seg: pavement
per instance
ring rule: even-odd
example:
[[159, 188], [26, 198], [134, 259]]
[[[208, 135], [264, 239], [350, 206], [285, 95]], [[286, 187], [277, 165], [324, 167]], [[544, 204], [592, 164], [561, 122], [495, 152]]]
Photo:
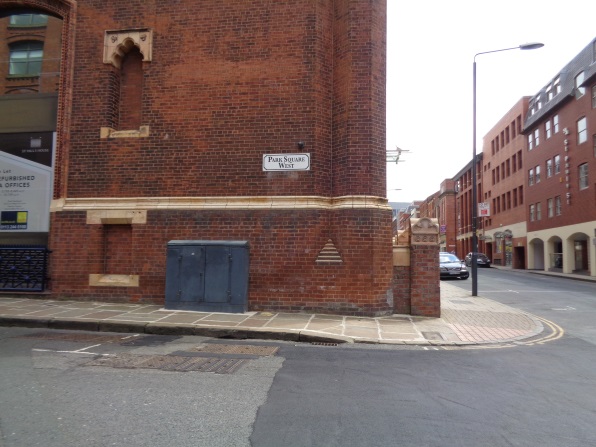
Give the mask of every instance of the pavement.
[[553, 329], [549, 323], [525, 312], [482, 297], [472, 297], [470, 293], [453, 285], [448, 281], [441, 281], [441, 318], [436, 318], [396, 315], [377, 317], [364, 317], [298, 313], [251, 312], [239, 314], [168, 310], [159, 305], [139, 304], [123, 304], [83, 301], [68, 301], [14, 296], [0, 296], [0, 326], [13, 326], [110, 332], [183, 335], [198, 335], [219, 338], [277, 340], [323, 343], [365, 343], [436, 346], [441, 345], [486, 345], [510, 343], [535, 337], [547, 329]]

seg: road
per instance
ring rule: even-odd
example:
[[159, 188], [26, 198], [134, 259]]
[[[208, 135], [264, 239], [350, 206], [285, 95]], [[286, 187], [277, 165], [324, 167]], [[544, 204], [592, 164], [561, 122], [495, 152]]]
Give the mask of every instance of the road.
[[[596, 282], [591, 282], [538, 274], [520, 270], [509, 270], [494, 268], [486, 269], [482, 268], [478, 270], [478, 295], [482, 296], [525, 311], [554, 322], [563, 327], [568, 335], [576, 337], [596, 345]], [[471, 281], [450, 281], [450, 284], [463, 288], [471, 292]]]
[[[150, 446], [240, 446], [244, 447], [369, 446], [508, 446], [596, 446], [596, 348], [591, 329], [596, 299], [592, 285], [490, 269], [479, 274], [480, 294], [529, 311], [559, 324], [565, 331], [563, 338], [541, 344], [494, 348], [437, 348], [366, 345], [320, 346], [281, 342], [220, 340], [198, 337], [137, 336], [0, 327], [0, 447]], [[236, 369], [208, 372], [200, 370], [180, 371], [166, 363], [164, 369], [155, 366], [183, 353], [200, 357], [243, 358], [243, 363]], [[151, 368], [126, 363], [131, 358], [151, 358]], [[562, 304], [553, 290], [563, 291], [566, 301]], [[455, 285], [469, 287], [469, 281], [458, 281]], [[232, 348], [245, 354], [226, 354]]]

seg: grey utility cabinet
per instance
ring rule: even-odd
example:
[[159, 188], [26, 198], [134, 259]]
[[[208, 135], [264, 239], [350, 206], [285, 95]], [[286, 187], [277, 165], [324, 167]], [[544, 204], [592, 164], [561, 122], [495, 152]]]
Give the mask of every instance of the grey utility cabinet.
[[165, 305], [166, 309], [187, 310], [210, 312], [223, 312], [238, 313], [247, 312], [248, 306], [249, 247], [247, 241], [196, 241], [180, 240], [168, 242], [167, 251], [166, 280], [166, 290]]

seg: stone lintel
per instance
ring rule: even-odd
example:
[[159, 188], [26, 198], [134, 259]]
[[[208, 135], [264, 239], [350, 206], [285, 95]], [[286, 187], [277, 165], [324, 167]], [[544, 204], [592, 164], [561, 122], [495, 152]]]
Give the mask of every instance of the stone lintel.
[[139, 276], [137, 275], [106, 274], [89, 274], [89, 285], [92, 286], [117, 287], [139, 287]]

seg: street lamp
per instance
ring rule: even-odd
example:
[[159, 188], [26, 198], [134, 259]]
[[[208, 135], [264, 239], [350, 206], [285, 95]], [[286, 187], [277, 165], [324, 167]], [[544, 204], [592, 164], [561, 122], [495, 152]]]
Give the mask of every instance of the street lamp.
[[477, 227], [478, 199], [477, 195], [476, 150], [476, 57], [480, 55], [518, 49], [523, 50], [531, 50], [543, 47], [544, 43], [528, 43], [513, 47], [476, 53], [474, 56], [473, 69], [473, 147], [472, 170], [472, 217], [471, 221], [472, 225], [472, 250], [471, 265], [472, 287], [472, 296], [477, 296], [478, 292], [477, 275], [477, 260], [478, 244]]

